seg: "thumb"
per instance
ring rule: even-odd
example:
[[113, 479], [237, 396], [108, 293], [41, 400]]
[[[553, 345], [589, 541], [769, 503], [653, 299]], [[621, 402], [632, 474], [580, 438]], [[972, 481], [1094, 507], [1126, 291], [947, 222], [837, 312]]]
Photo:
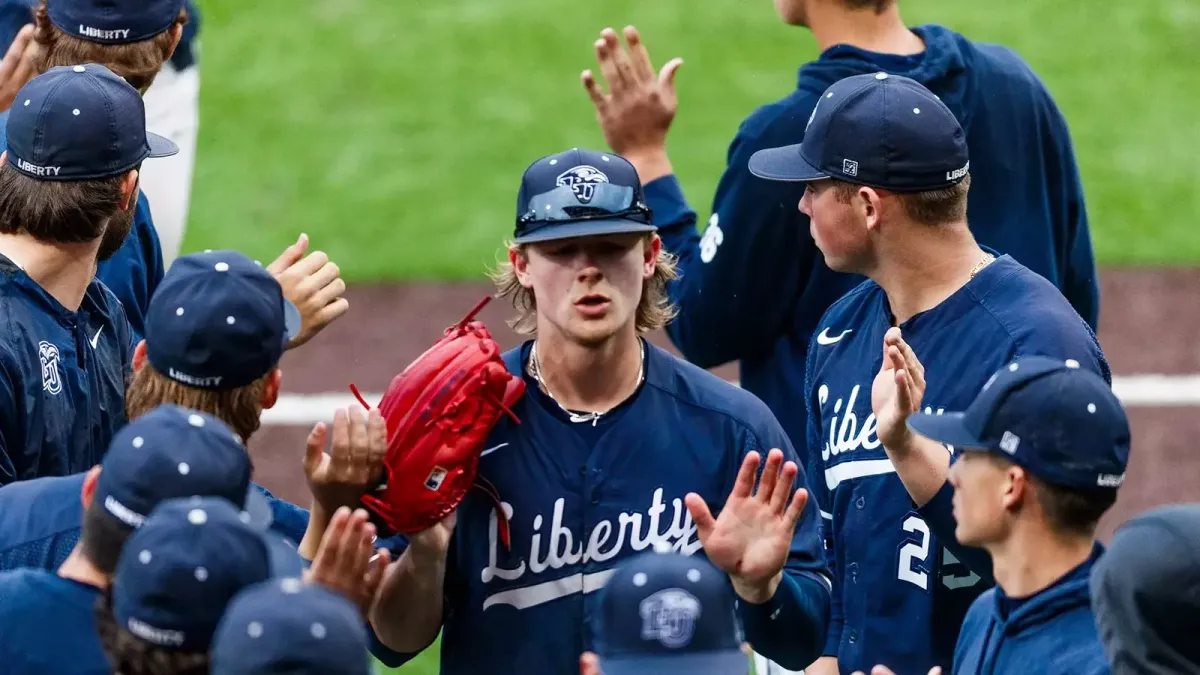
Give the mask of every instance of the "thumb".
[[697, 528], [698, 535], [702, 545], [708, 538], [715, 526], [715, 520], [702, 497], [695, 493], [688, 493], [685, 497], [685, 504]]
[[317, 470], [322, 462], [327, 435], [327, 428], [324, 422], [319, 422], [314, 426], [307, 439], [306, 444], [306, 450], [303, 462], [303, 468], [307, 476], [311, 477]]
[[659, 75], [659, 83], [673, 90], [676, 73], [683, 64], [682, 58], [676, 57], [664, 65], [661, 69]]
[[289, 246], [267, 267], [267, 271], [275, 276], [283, 272], [301, 259], [308, 248], [309, 239], [307, 234], [301, 233], [296, 242]]

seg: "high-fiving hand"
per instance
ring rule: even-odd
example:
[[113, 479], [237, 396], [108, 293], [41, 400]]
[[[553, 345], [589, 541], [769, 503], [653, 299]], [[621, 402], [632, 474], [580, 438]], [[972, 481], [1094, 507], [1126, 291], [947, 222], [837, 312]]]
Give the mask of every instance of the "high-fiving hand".
[[348, 310], [348, 300], [343, 297], [347, 286], [340, 276], [340, 269], [324, 251], [316, 251], [305, 256], [309, 242], [307, 235], [301, 234], [297, 241], [283, 251], [277, 259], [267, 266], [267, 270], [281, 283], [285, 297], [296, 306], [301, 315], [301, 331], [288, 343], [288, 349], [294, 349], [308, 342], [318, 333]]
[[676, 73], [683, 62], [680, 58], [671, 59], [656, 74], [647, 50], [637, 30], [630, 25], [623, 30], [629, 51], [623, 48], [616, 32], [606, 27], [594, 44], [596, 58], [609, 90], [606, 95], [589, 69], [581, 74], [582, 82], [596, 109], [597, 118], [606, 141], [613, 151], [634, 163], [643, 182], [648, 182], [659, 176], [653, 174], [670, 173], [670, 165], [666, 158], [665, 138], [679, 106], [674, 83]]
[[368, 521], [368, 513], [361, 508], [352, 512], [344, 506], [335, 512], [306, 577], [309, 582], [320, 584], [349, 598], [358, 608], [365, 619], [390, 561], [390, 552], [384, 548], [374, 551], [375, 529]]
[[738, 594], [744, 601], [760, 604], [771, 598], [782, 579], [782, 572], [787, 560], [794, 532], [808, 499], [807, 491], [802, 488], [791, 491], [799, 470], [795, 461], [784, 462], [782, 450], [772, 449], [768, 454], [757, 491], [754, 491], [755, 477], [762, 458], [756, 451], [748, 453], [737, 476], [733, 489], [718, 517], [714, 518], [702, 497], [694, 493], [686, 494], [685, 503], [697, 527], [699, 539], [709, 560], [729, 575]]
[[908, 416], [919, 411], [926, 388], [924, 368], [909, 345], [904, 341], [899, 327], [892, 327], [886, 333], [884, 338], [882, 367], [874, 379], [872, 390], [872, 409], [875, 415], [877, 432], [880, 441], [887, 449], [898, 449], [906, 447], [913, 435], [906, 423]]

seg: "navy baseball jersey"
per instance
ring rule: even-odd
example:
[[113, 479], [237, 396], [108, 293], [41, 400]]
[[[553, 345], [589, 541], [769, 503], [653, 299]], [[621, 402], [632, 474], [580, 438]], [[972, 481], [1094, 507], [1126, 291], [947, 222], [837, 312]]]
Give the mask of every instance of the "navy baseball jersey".
[[727, 163], [711, 203], [711, 216], [701, 235], [696, 212], [689, 206], [673, 174], [648, 183], [644, 191], [666, 249], [677, 256], [681, 276], [667, 288], [680, 313], [665, 329], [685, 358], [706, 369], [738, 360], [740, 383], [770, 407], [799, 451], [806, 440], [803, 393], [806, 358], [818, 320], [832, 303], [863, 281], [862, 277], [831, 271], [809, 235], [809, 219], [797, 209], [805, 184], [757, 179], [747, 168], [748, 158], [758, 150], [802, 142], [806, 122], [824, 90], [847, 76], [884, 71], [909, 77], [931, 89], [952, 111], [966, 132], [973, 180], [968, 199], [969, 225], [979, 243], [1008, 254], [1055, 284], [1095, 330], [1098, 321], [1099, 291], [1083, 191], [1066, 122], [1050, 93], [1020, 56], [1005, 46], [975, 42], [943, 26], [923, 25], [912, 29], [926, 43], [924, 52], [908, 56], [873, 53], [848, 45], [833, 45], [799, 70], [796, 91], [757, 109], [742, 122], [727, 150]]
[[[821, 320], [808, 361], [808, 472], [826, 516], [833, 578], [832, 615], [826, 654], [837, 656], [843, 672], [865, 671], [882, 662], [900, 675], [926, 672], [936, 664], [949, 671], [956, 638], [968, 606], [989, 584], [959, 560], [965, 558], [952, 530], [936, 532], [914, 505], [879, 441], [871, 405], [872, 382], [881, 368], [884, 335], [894, 322], [884, 291], [868, 280], [833, 305]], [[964, 410], [995, 371], [1020, 356], [1039, 355], [1073, 360], [1112, 381], [1108, 366], [1093, 332], [1052, 284], [1006, 255], [996, 259], [945, 301], [901, 324], [903, 336], [925, 368], [926, 390], [922, 405], [928, 411]]]
[[79, 310], [71, 312], [21, 270], [15, 262], [0, 255], [0, 397], [0, 485], [36, 477], [59, 476], [85, 471], [100, 461], [114, 433], [125, 423], [124, 394], [135, 338], [120, 302], [102, 283], [94, 280], [88, 287]]
[[[683, 501], [688, 491], [700, 494], [716, 515], [728, 496], [746, 453], [780, 448], [790, 460], [798, 457], [767, 407], [750, 394], [645, 342], [645, 381], [633, 397], [596, 421], [574, 422], [526, 376], [527, 393], [514, 409], [520, 424], [503, 417], [489, 438], [478, 472], [496, 487], [511, 526], [511, 550], [500, 544], [493, 502], [473, 490], [459, 507], [445, 581], [446, 604], [440, 671], [443, 675], [577, 672], [579, 655], [590, 646], [590, 634], [597, 610], [597, 594], [619, 562], [660, 542], [684, 554], [703, 555], [696, 527]], [[818, 655], [826, 626], [828, 583], [817, 505], [810, 501], [796, 530], [780, 591], [765, 605], [738, 608], [748, 640], [764, 655], [802, 667]], [[531, 342], [504, 354], [510, 372], [523, 373]], [[802, 464], [796, 488], [806, 485]]]
[[1111, 671], [1100, 641], [1089, 593], [1089, 578], [1094, 565], [1104, 553], [1104, 547], [1097, 543], [1090, 557], [1047, 588], [1025, 598], [1009, 598], [997, 586], [982, 594], [971, 606], [963, 625], [955, 653], [953, 673], [957, 675], [986, 675], [1005, 673], [1030, 672], [1034, 663], [1038, 672], [1080, 675], [1106, 675]]
[[[54, 571], [64, 562], [79, 539], [83, 520], [82, 489], [86, 473], [79, 473], [68, 476], [43, 478], [23, 481], [0, 487], [0, 571], [22, 568], [37, 568]], [[271, 530], [295, 543], [300, 542], [307, 527], [309, 514], [306, 510], [274, 497], [268, 490], [256, 485], [268, 500], [272, 510]]]
[[54, 572], [37, 569], [22, 569], [0, 572], [0, 658], [5, 675], [44, 675], [58, 673], [71, 673], [75, 675], [109, 675], [112, 670], [103, 651], [95, 627], [93, 612], [101, 591], [97, 587], [57, 576]]
[[[109, 259], [98, 264], [96, 278], [105, 284], [123, 305], [127, 319], [135, 334], [135, 343], [144, 333], [144, 317], [151, 296], [161, 281], [165, 272], [161, 249], [161, 244], [153, 224], [148, 200], [144, 192], [139, 190], [131, 231], [120, 249]], [[7, 149], [6, 129], [9, 114], [6, 110], [0, 114], [0, 151]]]

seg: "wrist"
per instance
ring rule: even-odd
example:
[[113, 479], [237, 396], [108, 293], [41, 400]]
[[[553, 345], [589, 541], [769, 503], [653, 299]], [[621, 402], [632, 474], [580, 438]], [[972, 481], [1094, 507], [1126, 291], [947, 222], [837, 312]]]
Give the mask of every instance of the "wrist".
[[634, 166], [643, 185], [662, 177], [673, 173], [673, 169], [664, 145], [630, 149], [620, 154]]
[[320, 543], [328, 527], [331, 517], [326, 509], [314, 498], [310, 509], [308, 522], [303, 536], [297, 547], [299, 555], [306, 560], [313, 561], [319, 549]]
[[771, 600], [782, 582], [783, 574], [782, 570], [767, 580], [747, 582], [731, 576], [731, 581], [735, 592], [741, 600], [749, 604], [761, 605]]

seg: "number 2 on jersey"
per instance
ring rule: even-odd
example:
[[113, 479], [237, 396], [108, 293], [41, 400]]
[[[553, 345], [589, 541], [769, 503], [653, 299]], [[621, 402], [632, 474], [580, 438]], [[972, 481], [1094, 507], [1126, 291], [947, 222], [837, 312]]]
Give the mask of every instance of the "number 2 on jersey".
[[914, 559], [918, 565], [923, 565], [928, 557], [929, 549], [929, 537], [930, 533], [927, 525], [922, 519], [914, 515], [909, 515], [902, 524], [903, 529], [908, 532], [916, 532], [920, 534], [920, 542], [911, 542], [906, 544], [900, 549], [898, 573], [898, 578], [913, 584], [924, 590], [928, 590], [928, 573], [918, 566], [914, 568]]

